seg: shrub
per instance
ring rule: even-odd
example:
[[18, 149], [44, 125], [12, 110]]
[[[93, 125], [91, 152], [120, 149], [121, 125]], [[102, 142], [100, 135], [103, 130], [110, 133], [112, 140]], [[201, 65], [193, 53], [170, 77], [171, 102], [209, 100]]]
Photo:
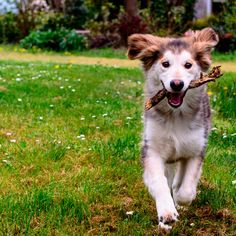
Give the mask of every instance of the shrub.
[[101, 21], [96, 19], [100, 17], [100, 15], [96, 15], [93, 20], [88, 21], [86, 27], [91, 31], [90, 44], [89, 42], [90, 47], [105, 47], [112, 46], [114, 47], [127, 46], [127, 39], [131, 34], [136, 33], [145, 33], [149, 32], [147, 24], [144, 22], [140, 16], [131, 16], [126, 13], [121, 9], [117, 19], [110, 20], [112, 17], [110, 16], [114, 5], [110, 3], [102, 5], [102, 17]]
[[21, 33], [19, 29], [18, 28], [17, 19], [17, 15], [16, 15], [12, 13], [7, 13], [3, 15], [0, 15], [0, 43], [13, 43], [18, 41], [21, 37]]
[[120, 36], [120, 45], [123, 46], [127, 46], [127, 40], [130, 35], [136, 33], [147, 33], [149, 32], [148, 25], [145, 23], [144, 22], [140, 16], [131, 16], [124, 12], [119, 15], [119, 20], [117, 24], [116, 23], [117, 30]]
[[85, 48], [85, 44], [86, 44], [84, 36], [80, 35], [78, 35], [76, 31], [72, 30], [67, 30], [62, 28], [61, 30], [51, 31], [53, 30], [43, 31], [35, 31], [31, 32], [31, 34], [22, 40], [20, 42], [20, 46], [24, 48], [30, 48], [37, 47], [37, 48], [53, 50], [58, 51], [82, 50]]
[[148, 15], [147, 23], [148, 21], [152, 31], [164, 36], [171, 34], [182, 34], [191, 27], [191, 23], [193, 19], [194, 15], [194, 7], [196, 0], [188, 0], [174, 1], [152, 0], [148, 14], [146, 14], [146, 19]]
[[70, 27], [74, 29], [82, 29], [87, 19], [88, 10], [84, 4], [84, 0], [65, 0], [64, 4], [64, 8], [65, 16], [70, 22]]
[[101, 13], [102, 17], [100, 20], [100, 14], [95, 15], [93, 19], [89, 20], [86, 24], [86, 29], [87, 27], [90, 31], [89, 43], [89, 47], [94, 48], [107, 47], [111, 46], [115, 47], [119, 47], [120, 37], [117, 31], [117, 27], [116, 26], [117, 20], [110, 20], [110, 11], [113, 7], [114, 6], [110, 3], [106, 3], [108, 4], [104, 4], [101, 8]]

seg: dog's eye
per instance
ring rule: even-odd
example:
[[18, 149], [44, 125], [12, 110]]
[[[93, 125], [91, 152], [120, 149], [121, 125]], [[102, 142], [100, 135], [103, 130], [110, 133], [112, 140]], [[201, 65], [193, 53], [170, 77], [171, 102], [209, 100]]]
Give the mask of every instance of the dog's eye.
[[170, 65], [168, 61], [164, 62], [162, 64], [163, 67], [168, 68]]
[[184, 66], [186, 69], [190, 69], [192, 66], [192, 64], [187, 62], [187, 64], [186, 62]]

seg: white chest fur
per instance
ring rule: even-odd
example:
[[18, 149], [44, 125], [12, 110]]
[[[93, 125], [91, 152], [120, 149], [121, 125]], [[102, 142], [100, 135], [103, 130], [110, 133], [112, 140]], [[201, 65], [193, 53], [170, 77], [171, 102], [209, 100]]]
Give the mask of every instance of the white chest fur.
[[152, 118], [147, 118], [145, 122], [145, 139], [147, 140], [149, 148], [157, 153], [164, 159], [167, 161], [172, 161], [177, 160], [180, 158], [186, 158], [193, 157], [200, 154], [203, 148], [205, 143], [204, 134], [204, 130], [203, 126], [199, 125], [195, 125], [194, 121], [181, 118], [173, 120], [165, 121], [156, 120]]

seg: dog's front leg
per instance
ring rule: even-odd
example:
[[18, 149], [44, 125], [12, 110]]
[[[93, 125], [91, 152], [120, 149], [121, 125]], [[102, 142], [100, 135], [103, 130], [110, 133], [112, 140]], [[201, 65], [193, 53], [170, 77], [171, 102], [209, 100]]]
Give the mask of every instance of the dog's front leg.
[[195, 199], [197, 186], [201, 174], [202, 166], [202, 158], [200, 157], [193, 157], [186, 160], [181, 164], [185, 167], [180, 169], [180, 171], [184, 171], [181, 173], [182, 177], [182, 181], [179, 185], [179, 189], [175, 189], [178, 191], [173, 191], [174, 195], [175, 203], [182, 206], [186, 205], [190, 205], [193, 200]]
[[168, 186], [168, 182], [166, 177], [165, 174], [165, 166], [164, 161], [157, 155], [153, 155], [156, 153], [152, 153], [152, 155], [148, 154], [143, 160], [144, 164], [144, 181], [154, 199], [155, 199], [159, 221], [159, 226], [167, 229], [171, 229], [171, 227], [167, 224], [173, 223], [177, 220], [178, 214], [178, 213], [174, 205], [170, 190]]

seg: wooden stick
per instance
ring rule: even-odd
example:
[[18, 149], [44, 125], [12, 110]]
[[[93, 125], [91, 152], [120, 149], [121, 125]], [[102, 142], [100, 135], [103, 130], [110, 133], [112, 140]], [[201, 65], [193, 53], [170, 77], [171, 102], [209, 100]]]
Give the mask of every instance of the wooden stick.
[[[211, 71], [206, 75], [200, 74], [200, 78], [197, 80], [192, 80], [189, 85], [188, 89], [192, 89], [200, 86], [204, 84], [215, 80], [223, 75], [220, 68], [222, 66], [215, 66], [217, 67], [213, 67]], [[167, 91], [165, 88], [159, 91], [158, 91], [156, 95], [149, 99], [147, 101], [145, 104], [145, 109], [146, 111], [150, 109], [157, 104], [166, 97]]]

